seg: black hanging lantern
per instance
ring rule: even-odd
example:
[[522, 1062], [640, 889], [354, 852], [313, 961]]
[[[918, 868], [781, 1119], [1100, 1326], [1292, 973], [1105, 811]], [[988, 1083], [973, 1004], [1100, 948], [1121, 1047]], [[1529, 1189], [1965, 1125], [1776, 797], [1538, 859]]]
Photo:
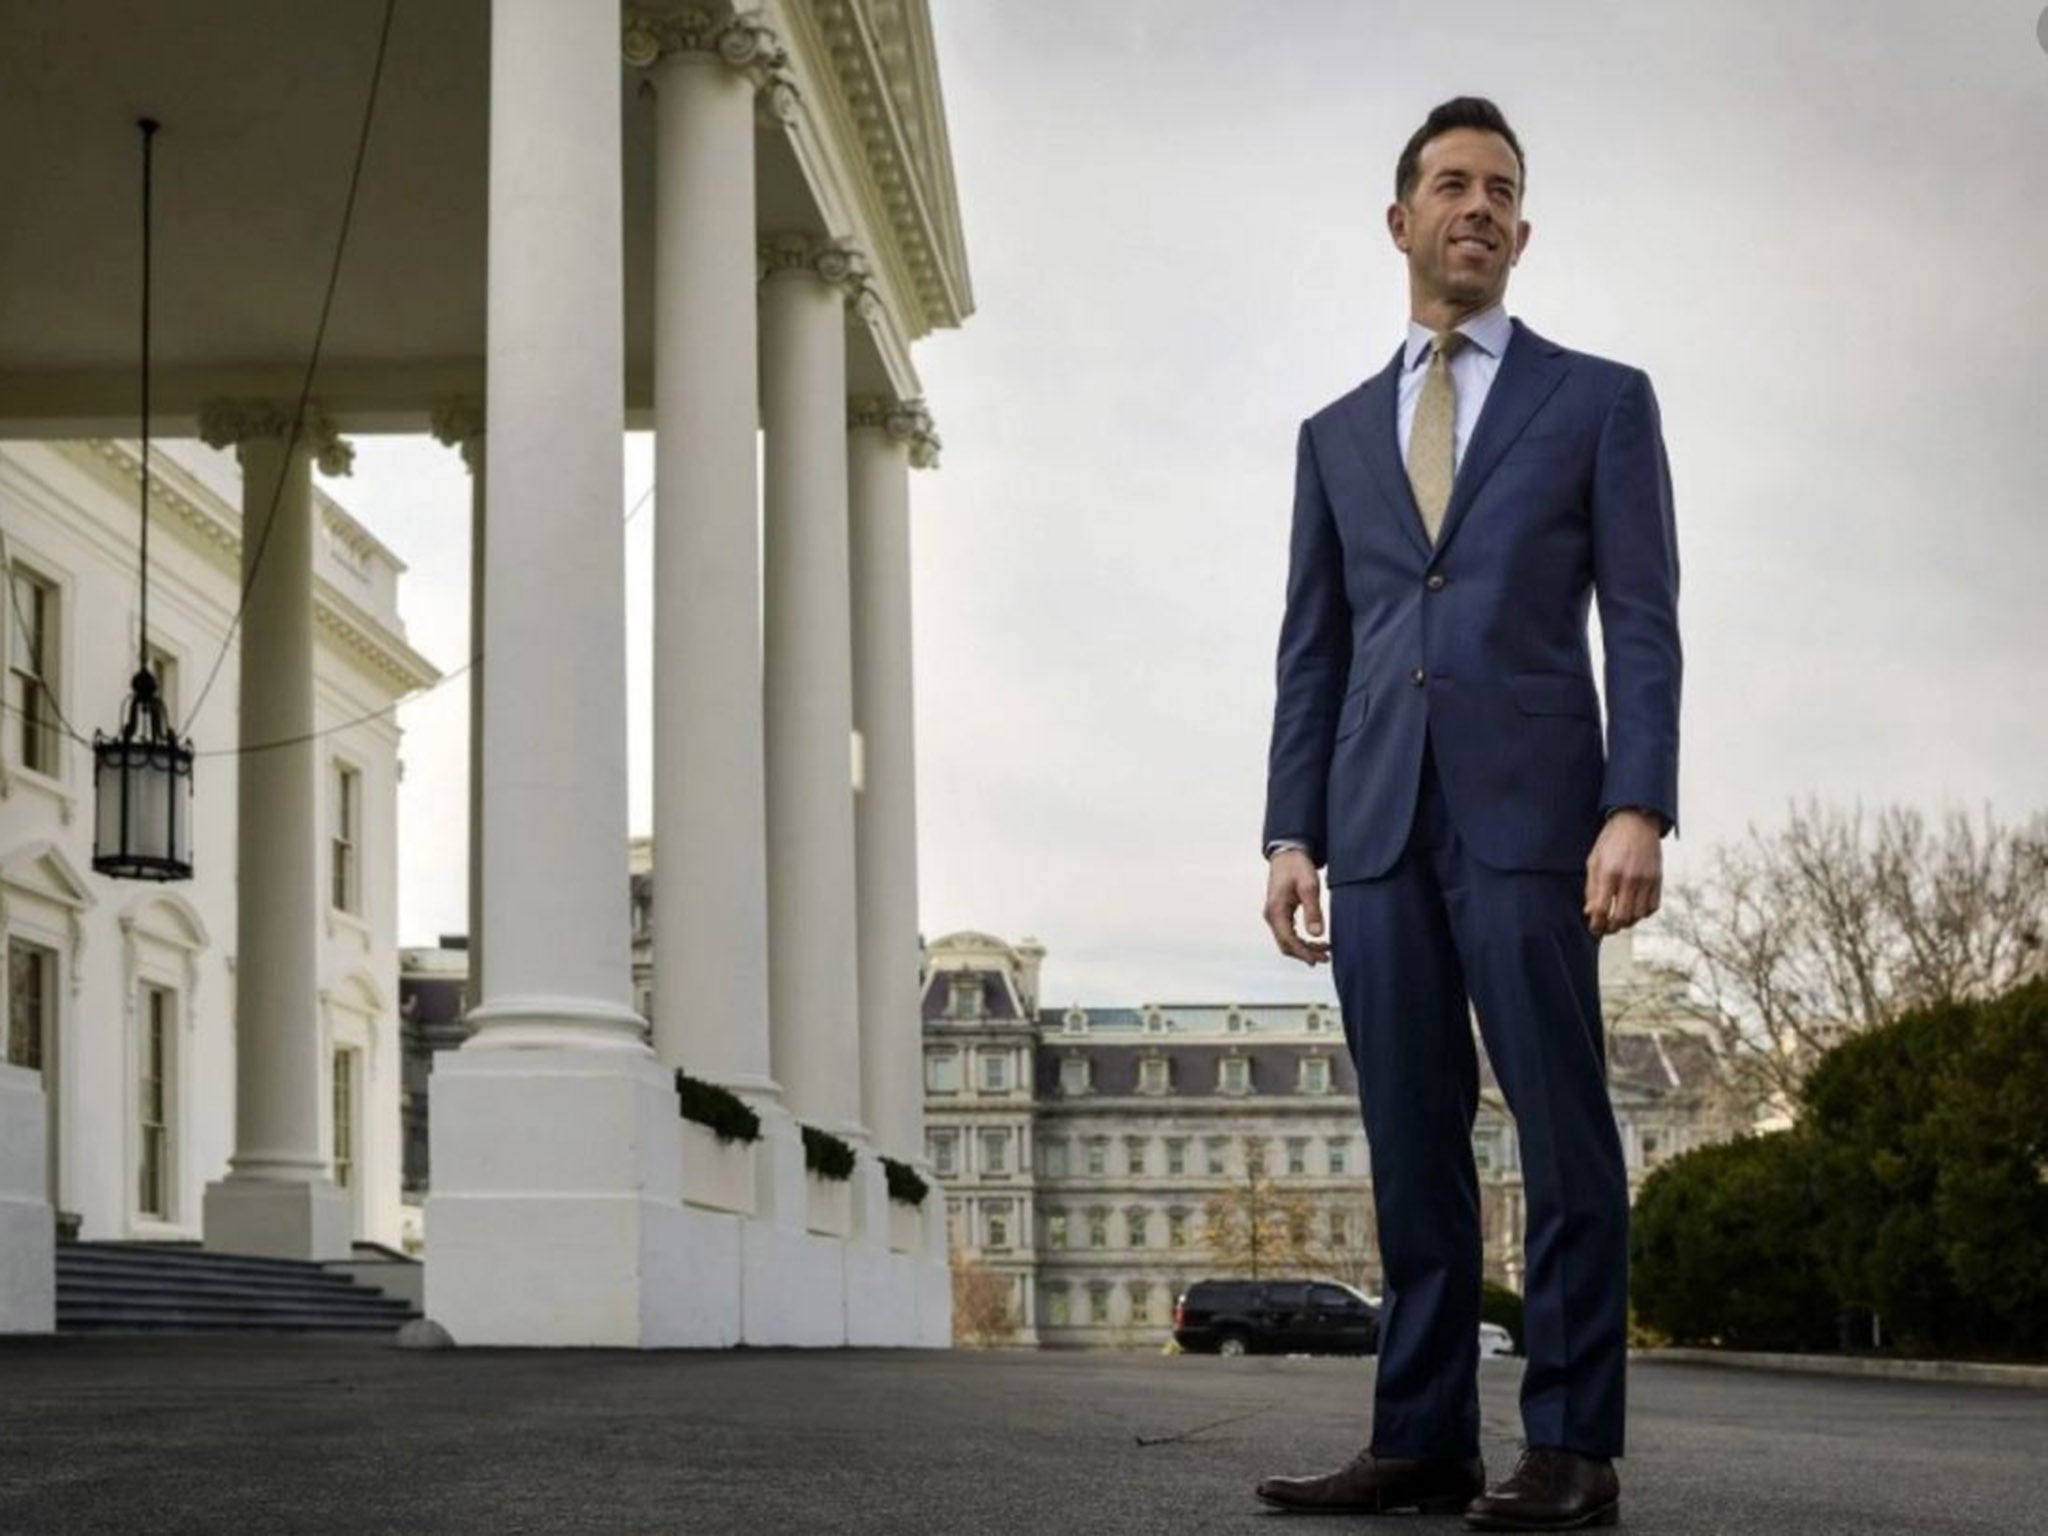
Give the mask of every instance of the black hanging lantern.
[[149, 511], [151, 202], [153, 137], [159, 125], [147, 118], [137, 124], [143, 135], [143, 259], [141, 352], [141, 497], [139, 662], [118, 735], [94, 734], [96, 796], [95, 871], [118, 878], [168, 881], [192, 878], [191, 815], [193, 749], [170, 725], [149, 660], [147, 617]]
[[94, 869], [118, 878], [166, 881], [191, 879], [191, 801], [194, 753], [168, 724], [154, 675], [145, 668], [135, 674], [121, 732], [113, 737], [95, 732], [97, 812]]

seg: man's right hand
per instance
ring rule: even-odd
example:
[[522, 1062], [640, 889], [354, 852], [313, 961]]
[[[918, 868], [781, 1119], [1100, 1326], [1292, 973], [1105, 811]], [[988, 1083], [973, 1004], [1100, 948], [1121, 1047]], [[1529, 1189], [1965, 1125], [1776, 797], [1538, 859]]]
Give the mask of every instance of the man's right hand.
[[[1329, 941], [1320, 937], [1324, 931], [1319, 872], [1307, 851], [1299, 848], [1279, 848], [1269, 858], [1269, 885], [1263, 914], [1281, 952], [1312, 966], [1329, 958]], [[1304, 938], [1296, 929], [1297, 910], [1304, 915], [1308, 934], [1315, 937]]]

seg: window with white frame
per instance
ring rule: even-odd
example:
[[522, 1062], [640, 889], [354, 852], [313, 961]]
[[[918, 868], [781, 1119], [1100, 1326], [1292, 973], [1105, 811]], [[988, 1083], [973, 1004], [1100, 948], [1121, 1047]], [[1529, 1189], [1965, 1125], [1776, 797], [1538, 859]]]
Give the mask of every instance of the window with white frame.
[[1070, 1300], [1068, 1288], [1064, 1282], [1053, 1282], [1046, 1287], [1047, 1322], [1052, 1326], [1067, 1326], [1070, 1321]]
[[1289, 1175], [1305, 1175], [1307, 1171], [1307, 1151], [1308, 1143], [1306, 1138], [1287, 1138], [1285, 1147], [1286, 1163], [1286, 1170]]
[[1155, 1057], [1140, 1061], [1139, 1092], [1151, 1094], [1163, 1094], [1169, 1089], [1169, 1063], [1165, 1058]]
[[1146, 1138], [1137, 1136], [1125, 1136], [1124, 1142], [1126, 1169], [1129, 1175], [1140, 1176], [1147, 1172], [1147, 1154], [1148, 1142]]
[[1088, 1287], [1089, 1297], [1089, 1323], [1096, 1325], [1105, 1325], [1110, 1321], [1109, 1300], [1110, 1287], [1107, 1282], [1091, 1282]]
[[1321, 1056], [1307, 1056], [1300, 1060], [1300, 1089], [1305, 1094], [1325, 1094], [1329, 1092], [1331, 1080], [1329, 1058]]
[[1049, 1210], [1045, 1216], [1046, 1244], [1048, 1248], [1063, 1249], [1067, 1247], [1068, 1239], [1068, 1225], [1066, 1212], [1062, 1210]]
[[8, 658], [7, 723], [12, 762], [30, 771], [55, 778], [60, 771], [61, 729], [57, 699], [61, 691], [59, 644], [59, 590], [54, 582], [16, 563], [9, 584], [9, 612], [4, 617], [6, 628], [0, 646]]
[[1130, 1207], [1126, 1213], [1127, 1245], [1134, 1248], [1142, 1248], [1149, 1245], [1149, 1213], [1144, 1207]]
[[1245, 1093], [1249, 1085], [1249, 1061], [1242, 1056], [1227, 1056], [1220, 1059], [1218, 1065], [1218, 1088], [1224, 1093]]
[[55, 951], [20, 938], [8, 939], [8, 1004], [5, 1060], [7, 1064], [39, 1072], [44, 1071], [55, 997]]
[[1210, 1137], [1205, 1144], [1205, 1171], [1210, 1176], [1223, 1176], [1226, 1170], [1228, 1139], [1217, 1137]]
[[1472, 1146], [1476, 1170], [1482, 1174], [1494, 1171], [1497, 1157], [1497, 1133], [1492, 1126], [1482, 1125], [1475, 1128], [1472, 1134]]
[[1060, 1066], [1060, 1087], [1063, 1094], [1078, 1095], [1088, 1093], [1091, 1077], [1089, 1060], [1084, 1056], [1070, 1055], [1062, 1059]]
[[1149, 1324], [1152, 1320], [1152, 1283], [1145, 1281], [1131, 1281], [1128, 1287], [1129, 1309], [1129, 1321], [1135, 1324]]
[[955, 1049], [941, 1049], [928, 1052], [926, 1058], [926, 1081], [928, 1091], [939, 1093], [958, 1093], [961, 1083], [960, 1053]]
[[1183, 1137], [1166, 1138], [1166, 1171], [1169, 1176], [1179, 1176], [1186, 1174], [1186, 1161], [1187, 1139]]
[[1092, 1249], [1103, 1249], [1108, 1247], [1108, 1232], [1109, 1214], [1107, 1209], [1098, 1207], [1088, 1211], [1088, 1246]]
[[956, 1133], [950, 1130], [931, 1131], [928, 1137], [929, 1155], [935, 1174], [941, 1177], [951, 1177], [957, 1173], [957, 1151], [958, 1141]]
[[168, 1200], [172, 1050], [175, 1039], [176, 997], [168, 988], [147, 984], [141, 989], [138, 1102], [138, 1213], [166, 1220], [171, 1216]]
[[1010, 1245], [1010, 1203], [1005, 1200], [986, 1202], [983, 1209], [985, 1240], [986, 1246], [991, 1249], [1007, 1249]]
[[1012, 1134], [1008, 1128], [984, 1128], [980, 1133], [979, 1146], [980, 1162], [978, 1171], [985, 1175], [1006, 1175], [1010, 1170], [1010, 1153]]
[[1346, 1173], [1348, 1169], [1349, 1145], [1349, 1137], [1330, 1137], [1326, 1143], [1326, 1156], [1328, 1172], [1334, 1175]]
[[1064, 1178], [1069, 1172], [1069, 1144], [1063, 1137], [1039, 1141], [1037, 1152], [1039, 1172], [1049, 1178]]
[[339, 911], [358, 915], [362, 912], [360, 865], [362, 775], [356, 768], [337, 759], [333, 764], [331, 782], [332, 812], [330, 904]]
[[980, 1054], [981, 1070], [981, 1085], [984, 1091], [1006, 1091], [1009, 1085], [1009, 1059], [1006, 1054], [997, 1052], [984, 1052]]
[[335, 1185], [343, 1189], [351, 1189], [354, 1183], [356, 1137], [356, 1050], [338, 1046], [333, 1052], [331, 1081], [332, 1101], [332, 1153]]
[[1107, 1174], [1108, 1138], [1099, 1136], [1089, 1138], [1085, 1147], [1085, 1169], [1089, 1176], [1103, 1176]]
[[1183, 1248], [1187, 1245], [1188, 1231], [1188, 1221], [1187, 1212], [1183, 1209], [1170, 1209], [1167, 1215], [1167, 1247], [1175, 1249]]
[[955, 974], [951, 979], [951, 1013], [957, 1018], [975, 1018], [981, 1015], [984, 995], [983, 979], [978, 973]]

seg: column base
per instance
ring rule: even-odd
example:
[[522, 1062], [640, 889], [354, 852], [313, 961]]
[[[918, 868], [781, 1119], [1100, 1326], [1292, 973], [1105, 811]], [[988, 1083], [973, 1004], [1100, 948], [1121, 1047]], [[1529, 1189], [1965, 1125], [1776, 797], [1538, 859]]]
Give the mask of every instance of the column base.
[[682, 1206], [682, 1133], [672, 1074], [649, 1053], [602, 1049], [462, 1050], [438, 1055], [430, 1080], [431, 1189], [422, 1216], [427, 1236], [425, 1312], [461, 1345], [640, 1347], [685, 1342], [696, 1307], [689, 1274], [700, 1258], [688, 1239], [697, 1230], [716, 1231], [717, 1221]]
[[55, 1330], [55, 1221], [47, 1197], [45, 1098], [39, 1074], [0, 1063], [0, 1334], [48, 1334]]
[[208, 1252], [312, 1260], [346, 1259], [352, 1256], [352, 1214], [350, 1198], [328, 1179], [276, 1180], [230, 1177], [206, 1185], [202, 1209], [203, 1248]]

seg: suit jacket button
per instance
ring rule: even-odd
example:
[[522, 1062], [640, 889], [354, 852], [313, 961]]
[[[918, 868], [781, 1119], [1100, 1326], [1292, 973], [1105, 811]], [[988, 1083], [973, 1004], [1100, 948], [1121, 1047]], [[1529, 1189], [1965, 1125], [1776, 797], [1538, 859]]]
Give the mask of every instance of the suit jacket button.
[[1426, 675], [1425, 669], [1417, 667], [1410, 674], [1410, 682], [1418, 686], [1424, 683]]
[[1445, 585], [1445, 577], [1440, 573], [1432, 573], [1427, 577], [1426, 586], [1431, 590], [1439, 590]]

